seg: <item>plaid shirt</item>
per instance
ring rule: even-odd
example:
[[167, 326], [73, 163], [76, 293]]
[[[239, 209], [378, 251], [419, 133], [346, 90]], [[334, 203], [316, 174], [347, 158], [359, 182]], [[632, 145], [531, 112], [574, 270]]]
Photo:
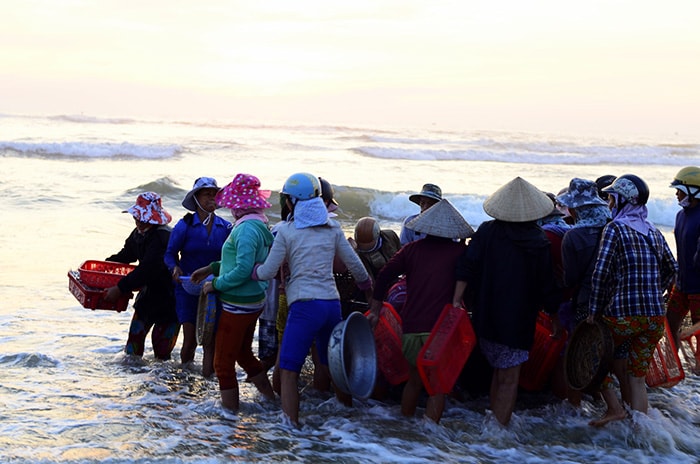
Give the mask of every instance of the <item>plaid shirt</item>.
[[604, 228], [594, 271], [592, 277], [592, 289], [590, 299], [590, 310], [593, 314], [601, 312], [607, 316], [619, 317], [638, 316], [657, 316], [666, 314], [663, 294], [673, 280], [678, 268], [677, 263], [662, 234], [656, 228], [646, 237], [628, 226], [612, 221]]

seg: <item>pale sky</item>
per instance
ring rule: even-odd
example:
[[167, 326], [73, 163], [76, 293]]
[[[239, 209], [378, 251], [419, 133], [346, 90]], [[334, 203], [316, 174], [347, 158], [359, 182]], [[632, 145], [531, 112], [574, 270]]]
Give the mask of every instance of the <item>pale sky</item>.
[[308, 0], [245, 1], [223, 0], [3, 0], [0, 7], [0, 114], [81, 114], [97, 116], [217, 119], [241, 121], [406, 126], [501, 130], [652, 132], [700, 136], [700, 0], [592, 0], [575, 2], [564, 0], [403, 0], [312, 1]]

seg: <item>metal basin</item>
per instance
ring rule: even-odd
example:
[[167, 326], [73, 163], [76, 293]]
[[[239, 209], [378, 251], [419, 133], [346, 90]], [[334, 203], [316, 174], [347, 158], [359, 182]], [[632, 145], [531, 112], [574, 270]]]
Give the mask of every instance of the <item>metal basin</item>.
[[374, 336], [368, 320], [359, 312], [352, 312], [347, 319], [338, 323], [332, 332], [328, 347], [328, 357], [330, 373], [335, 386], [344, 392], [360, 399], [365, 399], [369, 397], [374, 389], [377, 373], [377, 357]]

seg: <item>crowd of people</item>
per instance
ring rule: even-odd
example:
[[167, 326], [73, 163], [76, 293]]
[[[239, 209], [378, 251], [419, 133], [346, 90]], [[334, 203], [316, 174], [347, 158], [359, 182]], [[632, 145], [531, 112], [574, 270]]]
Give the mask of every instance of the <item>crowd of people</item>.
[[[139, 264], [105, 295], [112, 302], [128, 292], [137, 292], [125, 353], [143, 357], [147, 333], [151, 332], [154, 357], [163, 360], [169, 359], [182, 329], [181, 363], [191, 367], [197, 347], [196, 324], [201, 298], [183, 289], [183, 278], [201, 286], [201, 295], [216, 294], [218, 302], [217, 320], [211, 340], [203, 346], [202, 375], [218, 379], [222, 406], [235, 412], [240, 407], [236, 365], [240, 366], [264, 399], [280, 400], [283, 413], [293, 425], [299, 425], [299, 377], [308, 355], [313, 357], [315, 388], [334, 392], [340, 402], [351, 407], [353, 397], [333, 387], [328, 367], [328, 342], [334, 327], [353, 311], [365, 311], [373, 328], [394, 288], [401, 288], [402, 351], [409, 367], [408, 380], [400, 385], [401, 414], [413, 417], [424, 398], [426, 418], [439, 423], [446, 404], [446, 394], [426, 395], [416, 361], [445, 305], [467, 309], [479, 344], [471, 358], [482, 357], [487, 368], [471, 375], [490, 375], [489, 402], [493, 417], [504, 426], [509, 423], [517, 402], [521, 370], [533, 346], [538, 316], [544, 312], [551, 318], [553, 338], [584, 324], [604, 323], [614, 340], [614, 360], [609, 374], [596, 389], [607, 407], [603, 416], [590, 422], [594, 427], [627, 417], [629, 409], [647, 413], [648, 403], [645, 377], [655, 347], [668, 324], [678, 347], [678, 332], [687, 313], [695, 324], [700, 318], [700, 167], [685, 167], [671, 181], [680, 206], [674, 231], [677, 248], [675, 257], [660, 231], [647, 220], [648, 185], [636, 175], [604, 176], [594, 180], [575, 178], [555, 196], [518, 177], [502, 186], [484, 201], [483, 210], [493, 219], [480, 224], [476, 232], [436, 185], [428, 183], [410, 198], [421, 210], [403, 221], [400, 233], [381, 228], [378, 219], [364, 216], [356, 224], [353, 235], [347, 238], [335, 218], [338, 205], [330, 182], [309, 173], [291, 174], [280, 191], [281, 220], [272, 227], [265, 212], [271, 207], [269, 190], [262, 190], [259, 178], [242, 172], [221, 189], [214, 178], [199, 177], [181, 203], [189, 212], [170, 229], [172, 218], [155, 192], [143, 192], [127, 211], [137, 223], [121, 250], [106, 260]], [[552, 391], [577, 406], [583, 393], [557, 381], [556, 369], [551, 381]], [[217, 207], [231, 210], [232, 223], [216, 214]], [[470, 378], [471, 360], [464, 368], [461, 378]], [[259, 355], [252, 350], [257, 326]]]

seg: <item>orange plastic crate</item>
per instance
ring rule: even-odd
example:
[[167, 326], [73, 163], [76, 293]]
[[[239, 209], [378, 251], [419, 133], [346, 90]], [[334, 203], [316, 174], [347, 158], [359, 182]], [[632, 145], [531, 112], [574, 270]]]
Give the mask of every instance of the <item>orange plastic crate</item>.
[[685, 374], [682, 367], [676, 346], [671, 333], [668, 323], [665, 323], [665, 329], [664, 334], [657, 344], [652, 357], [646, 377], [646, 384], [650, 387], [654, 388], [659, 387], [671, 387], [677, 384], [685, 378]]
[[[385, 301], [380, 312], [379, 319], [374, 331], [374, 336], [376, 344], [378, 368], [390, 384], [397, 385], [408, 380], [409, 376], [409, 367], [408, 362], [403, 354], [402, 347], [402, 322], [400, 317], [391, 304]], [[369, 310], [365, 315], [369, 315]]]
[[429, 395], [444, 394], [450, 393], [454, 385], [476, 344], [476, 337], [468, 313], [463, 309], [448, 304], [444, 308], [431, 333], [418, 355], [417, 360], [417, 368], [426, 389]]
[[68, 271], [69, 283], [69, 290], [78, 301], [84, 308], [94, 310], [98, 309], [109, 310], [120, 312], [126, 310], [129, 300], [133, 294], [122, 295], [115, 303], [109, 303], [104, 301], [105, 291], [104, 289], [95, 288], [87, 286], [80, 280], [78, 271]]
[[565, 347], [566, 341], [566, 333], [556, 339], [551, 337], [553, 330], [551, 317], [544, 312], [540, 312], [537, 319], [535, 335], [533, 346], [530, 350], [528, 360], [522, 365], [519, 383], [520, 387], [529, 391], [538, 391], [542, 390], [550, 379], [553, 370]]
[[117, 285], [120, 279], [136, 268], [136, 266], [122, 263], [106, 261], [88, 260], [83, 263], [79, 268], [80, 280], [86, 285], [90, 287], [105, 289]]

